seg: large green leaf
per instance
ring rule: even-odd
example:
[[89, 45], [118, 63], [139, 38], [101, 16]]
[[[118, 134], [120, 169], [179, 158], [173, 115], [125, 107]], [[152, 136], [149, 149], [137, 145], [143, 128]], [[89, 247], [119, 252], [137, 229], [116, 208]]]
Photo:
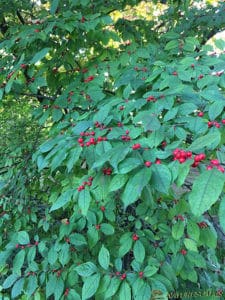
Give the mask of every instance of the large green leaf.
[[94, 274], [89, 277], [85, 278], [84, 284], [82, 290], [82, 300], [84, 300], [88, 299], [94, 295], [98, 288], [100, 280], [100, 274]]
[[18, 234], [17, 239], [19, 244], [25, 245], [30, 243], [30, 241], [28, 233], [25, 231], [19, 231]]
[[179, 240], [183, 235], [184, 234], [184, 230], [185, 226], [183, 221], [179, 221], [173, 225], [172, 228], [172, 235], [175, 240]]
[[218, 144], [219, 144], [221, 139], [221, 135], [219, 131], [215, 131], [213, 132], [209, 132], [209, 133], [194, 140], [194, 142], [189, 146], [188, 150], [196, 152], [205, 148], [206, 147], [209, 149], [215, 149]]
[[171, 181], [171, 173], [167, 166], [159, 164], [160, 165], [155, 164], [157, 165], [152, 166], [152, 179], [151, 181], [154, 186], [154, 188], [160, 192], [167, 194], [170, 187]]
[[138, 113], [136, 117], [134, 119], [135, 122], [143, 124], [145, 131], [152, 130], [152, 131], [157, 130], [159, 129], [161, 125], [157, 117], [148, 111], [143, 111], [139, 113]]
[[214, 169], [206, 171], [205, 171], [200, 175], [198, 177], [194, 182], [192, 190], [189, 195], [189, 201], [191, 209], [194, 215], [199, 216], [209, 209], [210, 209], [213, 204], [217, 201], [223, 189], [225, 180], [225, 175], [217, 170], [218, 169]]
[[219, 208], [218, 217], [219, 215], [219, 221], [222, 228], [225, 233], [225, 195], [221, 200]]
[[136, 173], [132, 178], [132, 175], [126, 185], [124, 192], [122, 195], [122, 198], [125, 208], [129, 205], [136, 201], [141, 194], [141, 193], [143, 189], [148, 183], [151, 177], [151, 169], [149, 168], [143, 168], [143, 169]]
[[99, 264], [100, 264], [103, 269], [107, 270], [109, 266], [110, 260], [110, 255], [108, 249], [103, 245], [100, 250], [98, 257]]
[[92, 275], [94, 273], [96, 273], [97, 269], [97, 267], [91, 262], [87, 262], [85, 263], [84, 263], [80, 265], [75, 268], [76, 272], [81, 276], [88, 277]]
[[68, 201], [69, 203], [74, 192], [74, 190], [68, 190], [63, 193], [62, 194], [52, 206], [50, 210], [51, 211], [57, 210], [58, 209], [62, 207], [68, 203]]
[[46, 54], [50, 51], [50, 48], [45, 48], [35, 54], [31, 61], [29, 62], [32, 64], [34, 64], [38, 62], [43, 58], [47, 55]]
[[125, 280], [121, 285], [120, 287], [119, 294], [119, 299], [122, 299], [131, 300], [131, 289], [129, 285]]
[[80, 209], [81, 209], [81, 213], [85, 216], [86, 216], [90, 205], [91, 200], [91, 196], [89, 191], [85, 189], [79, 192], [78, 204]]
[[134, 257], [137, 262], [142, 263], [144, 261], [145, 257], [145, 249], [141, 241], [139, 240], [137, 240], [134, 245], [133, 250]]

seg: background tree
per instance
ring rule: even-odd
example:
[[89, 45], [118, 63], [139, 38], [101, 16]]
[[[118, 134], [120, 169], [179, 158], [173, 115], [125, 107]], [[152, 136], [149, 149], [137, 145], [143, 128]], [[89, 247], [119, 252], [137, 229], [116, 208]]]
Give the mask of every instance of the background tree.
[[1, 193], [0, 246], [1, 288], [4, 299], [128, 299], [167, 299], [167, 293], [176, 290], [212, 289], [219, 297], [224, 288], [224, 232], [225, 228], [224, 167], [225, 159], [224, 136], [225, 40], [215, 41], [218, 53], [205, 42], [225, 27], [223, 1], [108, 1], [73, 0], [63, 1], [2, 1], [0, 15], [1, 47], [0, 53], [1, 143], [0, 185]]

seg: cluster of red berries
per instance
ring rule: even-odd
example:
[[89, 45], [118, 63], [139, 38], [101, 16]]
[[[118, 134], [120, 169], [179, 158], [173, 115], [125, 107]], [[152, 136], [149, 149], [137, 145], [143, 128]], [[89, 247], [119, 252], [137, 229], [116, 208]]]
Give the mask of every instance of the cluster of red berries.
[[124, 141], [130, 141], [131, 139], [131, 137], [129, 135], [129, 130], [126, 130], [125, 133], [127, 135], [122, 135], [121, 139]]
[[183, 222], [185, 219], [182, 215], [178, 215], [174, 217], [175, 220], [179, 220]]
[[[156, 102], [157, 100], [157, 98], [151, 95], [145, 100], [148, 102]], [[164, 95], [160, 95], [159, 98], [159, 99], [163, 99], [165, 96]]]
[[66, 288], [64, 294], [64, 296], [68, 296], [69, 292], [69, 288]]
[[[186, 151], [178, 148], [173, 151], [174, 160], [178, 160], [180, 163], [184, 163], [187, 159], [191, 159], [192, 157], [192, 152], [190, 151]], [[197, 167], [201, 161], [203, 161], [206, 157], [207, 156], [203, 153], [201, 153], [194, 156], [194, 164], [193, 162], [192, 167]]]
[[206, 157], [207, 156], [203, 153], [202, 153], [195, 155], [194, 160], [194, 164], [193, 162], [192, 167], [197, 167], [201, 161], [203, 161]]
[[217, 170], [223, 173], [225, 172], [225, 171], [224, 167], [221, 166], [219, 161], [216, 159], [212, 159], [211, 161], [210, 159], [210, 164], [205, 168], [208, 170], [212, 170], [213, 168], [217, 168]]
[[93, 80], [94, 80], [94, 76], [88, 76], [85, 80], [84, 78], [84, 82], [87, 83]]
[[96, 139], [93, 137], [95, 135], [95, 132], [93, 131], [91, 132], [82, 132], [81, 131], [80, 136], [92, 136], [92, 137], [90, 137], [88, 141], [85, 142], [83, 138], [82, 137], [78, 138], [78, 142], [81, 147], [86, 147], [84, 146], [88, 147], [92, 145], [96, 145], [96, 144], [107, 140], [107, 138], [105, 137], [100, 136], [97, 138]]
[[202, 228], [206, 228], [209, 227], [207, 223], [205, 222], [200, 222], [196, 224], [198, 225], [198, 227], [202, 229]]
[[[214, 126], [217, 128], [220, 128], [221, 124], [220, 126], [220, 123], [219, 123], [215, 121], [208, 121], [208, 128], [210, 128]], [[225, 120], [224, 119], [221, 121], [223, 125], [224, 123], [225, 125]]]
[[88, 180], [89, 181], [85, 181], [81, 184], [83, 185], [81, 185], [77, 188], [78, 192], [79, 192], [85, 189], [85, 186], [91, 186], [92, 185], [93, 177], [89, 177]]
[[34, 244], [31, 244], [31, 243], [24, 245], [16, 244], [15, 247], [16, 249], [21, 248], [19, 249], [29, 248], [34, 246], [38, 246], [39, 242], [37, 241], [36, 240]]
[[135, 241], [139, 240], [139, 236], [137, 234], [133, 234], [132, 236], [132, 240]]
[[103, 174], [106, 175], [110, 176], [112, 173], [112, 169], [108, 167], [109, 168], [104, 168], [103, 170]]
[[184, 163], [187, 159], [191, 159], [192, 157], [192, 152], [190, 151], [186, 151], [178, 148], [173, 151], [174, 160], [178, 160], [180, 163]]

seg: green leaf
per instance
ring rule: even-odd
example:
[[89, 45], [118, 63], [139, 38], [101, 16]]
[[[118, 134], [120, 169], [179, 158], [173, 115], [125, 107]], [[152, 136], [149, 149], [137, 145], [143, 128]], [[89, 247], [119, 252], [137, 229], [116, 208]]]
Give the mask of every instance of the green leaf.
[[221, 199], [220, 204], [218, 214], [220, 224], [224, 232], [225, 232], [225, 216], [224, 218], [225, 214], [225, 196]]
[[216, 101], [211, 105], [210, 105], [208, 114], [209, 114], [210, 121], [211, 120], [215, 120], [217, 116], [219, 116], [223, 111], [225, 103], [224, 101]]
[[172, 227], [172, 235], [175, 240], [179, 240], [183, 235], [184, 234], [184, 230], [185, 226], [183, 221], [177, 221], [177, 223], [175, 223]]
[[162, 70], [160, 69], [155, 69], [152, 73], [146, 80], [145, 82], [147, 83], [150, 82], [154, 81], [162, 72]]
[[158, 116], [156, 116], [152, 114], [148, 111], [142, 111], [141, 113], [140, 111], [134, 119], [134, 123], [135, 122], [143, 124], [144, 130], [146, 131], [150, 130], [152, 131], [157, 130], [159, 129], [161, 125], [157, 117]]
[[106, 235], [113, 235], [114, 233], [114, 228], [111, 224], [103, 223], [102, 223], [100, 228], [102, 232]]
[[64, 266], [69, 262], [70, 258], [70, 248], [69, 244], [65, 243], [67, 244], [62, 245], [61, 252], [60, 250], [59, 257], [59, 261], [62, 265], [63, 266]]
[[80, 148], [76, 148], [71, 150], [70, 152], [66, 166], [67, 166], [68, 174], [71, 171], [75, 164], [79, 159], [80, 155], [82, 151], [82, 150], [81, 146]]
[[158, 164], [151, 166], [152, 172], [152, 181], [151, 179], [152, 184], [157, 191], [167, 194], [170, 187], [171, 181], [171, 173], [169, 169], [164, 165], [161, 164], [157, 165]]
[[128, 158], [126, 159], [118, 165], [118, 172], [121, 174], [126, 174], [132, 170], [136, 168], [142, 164], [144, 163], [138, 158]]
[[53, 16], [54, 15], [57, 9], [59, 4], [59, 0], [53, 0], [51, 5], [50, 12]]
[[107, 299], [113, 296], [117, 292], [121, 282], [117, 277], [113, 277], [111, 280], [110, 284], [107, 289], [105, 295], [105, 299]]
[[170, 41], [166, 44], [166, 45], [164, 49], [167, 51], [169, 51], [173, 49], [178, 49], [179, 43], [179, 41], [177, 40], [172, 40]]
[[3, 283], [2, 287], [4, 288], [2, 289], [7, 289], [11, 287], [19, 277], [19, 275], [12, 273], [14, 274], [9, 275], [5, 280]]
[[120, 242], [121, 245], [119, 249], [119, 257], [122, 257], [131, 250], [132, 244], [132, 239], [130, 235], [131, 234], [124, 234], [121, 239]]
[[74, 245], [78, 247], [81, 246], [86, 246], [87, 244], [86, 240], [84, 236], [78, 233], [73, 233], [75, 234], [71, 234], [70, 237], [70, 242]]
[[79, 193], [78, 203], [79, 207], [81, 210], [82, 215], [86, 216], [88, 212], [89, 207], [91, 202], [91, 196], [89, 191], [85, 189], [83, 191], [82, 189]]
[[81, 276], [88, 277], [92, 275], [92, 274], [97, 272], [97, 267], [91, 262], [88, 262], [84, 263], [80, 265], [75, 268], [76, 272]]
[[205, 147], [209, 149], [214, 149], [218, 146], [219, 142], [220, 144], [221, 136], [219, 131], [215, 131], [213, 132], [209, 132], [209, 133], [194, 140], [194, 142], [189, 146], [188, 150], [195, 152], [196, 152], [205, 148]]
[[131, 289], [129, 285], [125, 280], [121, 285], [120, 287], [119, 294], [119, 299], [122, 299], [131, 300]]
[[134, 257], [137, 262], [142, 263], [144, 261], [145, 257], [145, 249], [143, 245], [140, 240], [137, 240], [134, 245], [133, 250]]
[[52, 206], [50, 210], [50, 212], [51, 212], [60, 208], [67, 204], [67, 203], [71, 201], [71, 198], [74, 192], [74, 190], [70, 189], [72, 190], [68, 190], [62, 194], [60, 196]]
[[12, 299], [16, 298], [17, 297], [22, 293], [25, 279], [23, 276], [22, 278], [21, 278], [17, 281], [16, 282], [13, 287], [11, 291], [11, 295]]
[[37, 278], [36, 276], [29, 276], [28, 281], [26, 288], [26, 294], [29, 295], [27, 296], [31, 298], [32, 295], [38, 287], [38, 283]]
[[104, 107], [103, 105], [97, 113], [96, 112], [93, 118], [94, 123], [95, 122], [98, 122], [103, 123], [107, 117], [111, 109], [111, 105], [105, 105]]
[[146, 266], [144, 270], [144, 276], [146, 277], [150, 277], [155, 274], [156, 274], [159, 268], [158, 267], [153, 265], [154, 266]]
[[88, 299], [94, 295], [98, 288], [100, 280], [100, 274], [96, 274], [89, 277], [85, 278], [84, 284], [82, 288], [82, 300], [84, 300]]
[[211, 207], [218, 199], [223, 189], [225, 178], [224, 174], [220, 172], [216, 169], [214, 167], [214, 169], [206, 171], [199, 175], [196, 180], [195, 180], [193, 185], [192, 190], [189, 195], [189, 201], [191, 209], [194, 215], [199, 216], [203, 214], [206, 211], [211, 208]]
[[192, 220], [188, 220], [187, 227], [187, 232], [189, 237], [196, 241], [198, 241], [199, 240], [200, 232], [199, 226], [194, 222]]
[[45, 143], [40, 146], [40, 148], [39, 148], [42, 153], [48, 152], [49, 151], [57, 144], [58, 140], [57, 138], [55, 139], [49, 140], [45, 142]]
[[128, 176], [125, 174], [117, 174], [119, 175], [115, 175], [110, 183], [109, 187], [109, 191], [111, 192], [116, 191], [123, 187], [127, 181], [128, 180]]
[[222, 94], [217, 87], [218, 86], [213, 87], [215, 86], [211, 86], [205, 89], [201, 92], [200, 91], [200, 96], [201, 96], [205, 99], [209, 101], [216, 101], [214, 100], [220, 101], [224, 101], [225, 99], [225, 98]]
[[25, 245], [30, 243], [30, 241], [28, 233], [25, 231], [19, 231], [17, 237], [18, 243], [22, 245]]
[[214, 42], [217, 48], [223, 51], [224, 51], [225, 47], [225, 43], [224, 39], [215, 39]]
[[139, 171], [132, 177], [130, 177], [125, 187], [125, 189], [122, 195], [122, 198], [125, 208], [129, 205], [133, 203], [138, 200], [138, 196], [139, 198], [143, 189], [148, 183], [151, 177], [151, 170], [150, 168], [146, 168], [144, 167], [143, 169]]
[[201, 245], [205, 245], [205, 246], [210, 248], [215, 249], [217, 245], [217, 235], [215, 231], [212, 231], [212, 229], [208, 227], [209, 228], [205, 228], [200, 231], [200, 237], [199, 241], [203, 244]]
[[103, 269], [107, 270], [109, 267], [110, 259], [110, 255], [108, 250], [106, 250], [108, 249], [104, 247], [104, 246], [103, 244], [98, 255], [98, 259], [99, 263]]
[[45, 48], [35, 54], [31, 61], [30, 60], [30, 64], [34, 64], [38, 62], [43, 58], [47, 55], [46, 54], [50, 51], [50, 48]]
[[195, 241], [191, 239], [185, 238], [184, 240], [184, 244], [187, 250], [194, 251], [194, 252], [198, 252], [197, 245]]
[[25, 250], [22, 250], [18, 252], [14, 258], [13, 263], [13, 271], [14, 273], [20, 275], [21, 277], [21, 269], [24, 263], [25, 255]]

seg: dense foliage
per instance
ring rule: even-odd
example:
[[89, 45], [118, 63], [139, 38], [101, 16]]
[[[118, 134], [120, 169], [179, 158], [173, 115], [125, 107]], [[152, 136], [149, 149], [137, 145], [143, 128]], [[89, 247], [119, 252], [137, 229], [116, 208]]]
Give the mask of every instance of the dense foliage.
[[196, 1], [101, 1], [82, 0], [24, 1], [1, 1], [0, 12], [1, 47], [0, 76], [1, 119], [0, 124], [0, 190], [0, 278], [1, 296], [5, 299], [99, 299], [167, 299], [167, 294], [175, 290], [213, 290], [220, 297], [225, 287], [224, 244], [225, 230], [225, 196], [224, 192], [225, 136], [225, 40], [216, 40], [217, 53], [206, 41], [225, 27], [224, 11], [225, 5], [222, 1], [213, 6], [210, 2]]

